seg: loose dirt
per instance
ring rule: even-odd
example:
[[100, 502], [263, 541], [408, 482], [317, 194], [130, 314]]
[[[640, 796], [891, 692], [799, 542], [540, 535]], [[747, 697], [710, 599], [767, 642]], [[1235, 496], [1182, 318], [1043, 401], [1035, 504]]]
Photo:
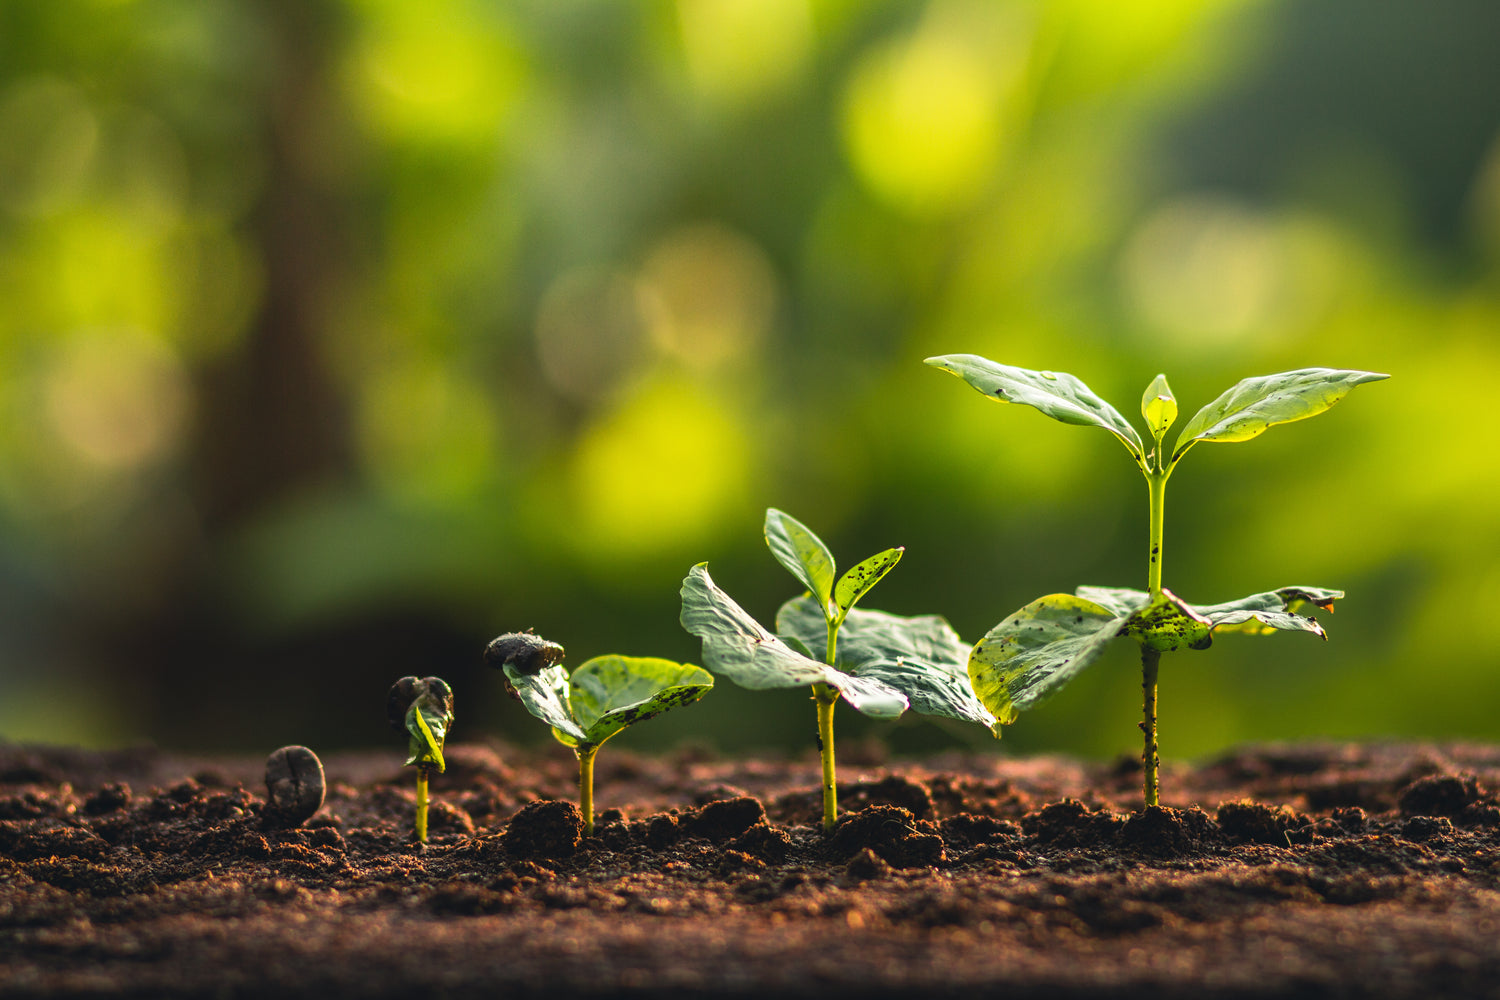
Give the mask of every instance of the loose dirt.
[[898, 763], [850, 752], [841, 761], [841, 824], [822, 832], [815, 759], [730, 761], [689, 753], [653, 760], [613, 749], [599, 756], [596, 836], [582, 839], [571, 756], [486, 745], [451, 745], [447, 774], [434, 777], [430, 843], [410, 843], [414, 778], [394, 754], [325, 756], [328, 801], [303, 828], [283, 829], [267, 809], [261, 760], [197, 761], [144, 750], [102, 753], [0, 744], [0, 997], [442, 997], [765, 996], [972, 997], [978, 989], [1014, 997], [1500, 997], [1500, 748], [1468, 745], [1256, 747], [1163, 774], [1168, 807], [1140, 811], [1138, 765], [959, 755]]

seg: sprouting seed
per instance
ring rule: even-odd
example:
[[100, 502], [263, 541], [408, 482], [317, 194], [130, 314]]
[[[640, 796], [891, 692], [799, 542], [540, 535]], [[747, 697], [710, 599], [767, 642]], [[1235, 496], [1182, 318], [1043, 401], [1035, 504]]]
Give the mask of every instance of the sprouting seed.
[[274, 824], [295, 827], [302, 825], [320, 809], [324, 801], [326, 788], [325, 776], [321, 762], [315, 753], [305, 746], [291, 745], [276, 750], [267, 758], [265, 776], [268, 798], [267, 820]]
[[546, 668], [562, 662], [565, 654], [564, 647], [558, 643], [549, 641], [528, 630], [524, 632], [502, 634], [489, 643], [484, 654], [484, 659], [489, 666], [502, 671], [507, 667], [517, 673], [528, 675], [536, 675]]
[[453, 694], [449, 685], [439, 677], [419, 678], [408, 676], [399, 679], [390, 690], [387, 701], [388, 720], [394, 729], [407, 731], [409, 738], [409, 755], [405, 763], [417, 767], [417, 798], [415, 812], [415, 838], [424, 844], [427, 838], [428, 778], [431, 769], [441, 773], [445, 768], [443, 745], [453, 721]]

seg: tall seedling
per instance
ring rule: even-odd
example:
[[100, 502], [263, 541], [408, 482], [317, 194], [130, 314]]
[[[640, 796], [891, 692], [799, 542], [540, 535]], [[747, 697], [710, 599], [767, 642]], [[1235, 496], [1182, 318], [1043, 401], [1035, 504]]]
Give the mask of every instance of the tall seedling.
[[898, 718], [907, 708], [995, 726], [995, 719], [975, 698], [964, 675], [968, 649], [944, 619], [934, 615], [904, 618], [877, 611], [857, 610], [853, 606], [898, 563], [904, 549], [892, 548], [868, 558], [839, 577], [828, 547], [809, 528], [777, 509], [767, 509], [764, 529], [766, 541], [775, 558], [801, 582], [808, 593], [784, 603], [776, 617], [776, 634], [764, 628], [711, 580], [705, 563], [694, 566], [683, 582], [681, 623], [687, 631], [703, 640], [704, 666], [750, 689], [810, 686], [816, 707], [822, 769], [824, 826], [831, 829], [838, 815], [833, 724], [834, 707], [841, 697], [862, 713], [877, 718]]
[[1005, 725], [1015, 721], [1018, 712], [1034, 707], [1095, 661], [1114, 637], [1128, 636], [1141, 646], [1143, 700], [1143, 795], [1148, 807], [1159, 803], [1159, 756], [1157, 736], [1157, 680], [1161, 654], [1182, 648], [1207, 649], [1216, 630], [1264, 634], [1276, 630], [1300, 630], [1327, 637], [1316, 619], [1296, 613], [1306, 603], [1330, 610], [1342, 591], [1292, 586], [1217, 605], [1196, 606], [1185, 603], [1162, 585], [1165, 486], [1178, 463], [1197, 442], [1246, 442], [1274, 425], [1309, 418], [1330, 408], [1358, 385], [1389, 377], [1367, 371], [1311, 368], [1245, 379], [1197, 412], [1167, 451], [1163, 438], [1177, 418], [1178, 406], [1164, 375], [1158, 375], [1145, 391], [1140, 408], [1152, 441], [1149, 446], [1123, 416], [1073, 375], [1006, 366], [972, 354], [928, 358], [926, 363], [956, 375], [990, 399], [1028, 405], [1061, 422], [1106, 429], [1129, 451], [1146, 479], [1149, 497], [1148, 590], [1081, 586], [1073, 595], [1053, 594], [1032, 602], [1002, 621], [977, 644], [969, 657], [968, 674], [979, 698]]

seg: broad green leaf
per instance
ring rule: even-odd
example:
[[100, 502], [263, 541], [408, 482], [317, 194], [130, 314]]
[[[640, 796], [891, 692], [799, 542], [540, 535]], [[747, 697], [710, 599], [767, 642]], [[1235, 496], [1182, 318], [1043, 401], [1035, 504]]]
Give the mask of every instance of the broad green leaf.
[[[902, 617], [871, 610], [853, 610], [847, 617], [839, 633], [836, 667], [859, 678], [874, 678], [903, 693], [914, 711], [970, 721], [992, 727], [996, 721], [972, 693], [967, 674], [969, 649], [944, 618], [934, 615]], [[825, 626], [815, 602], [806, 596], [787, 601], [777, 613], [777, 631], [787, 637], [817, 639]]]
[[791, 516], [770, 507], [765, 515], [764, 532], [767, 543], [775, 558], [795, 576], [819, 601], [822, 607], [829, 609], [834, 585], [835, 565], [829, 549], [812, 531]]
[[1089, 586], [1081, 586], [1075, 589], [1076, 597], [1099, 604], [1120, 617], [1126, 617], [1150, 603], [1150, 594], [1146, 591], [1124, 588], [1112, 588]]
[[576, 720], [570, 698], [570, 684], [566, 667], [558, 663], [546, 666], [534, 673], [522, 673], [509, 663], [504, 666], [504, 673], [524, 705], [531, 714], [550, 725], [559, 740], [570, 746], [587, 742], [587, 734]]
[[1198, 607], [1197, 611], [1213, 622], [1216, 630], [1261, 634], [1268, 634], [1277, 630], [1295, 630], [1311, 632], [1326, 639], [1326, 633], [1316, 619], [1296, 613], [1293, 609], [1304, 603], [1312, 603], [1331, 612], [1334, 600], [1344, 597], [1342, 591], [1319, 588], [1288, 587], [1276, 591], [1257, 594], [1222, 604]]
[[[1281, 629], [1310, 631], [1322, 635], [1323, 631], [1315, 619], [1293, 613], [1303, 603], [1311, 603], [1332, 612], [1334, 601], [1344, 596], [1343, 591], [1309, 587], [1289, 587], [1274, 591], [1257, 594], [1231, 602], [1212, 605], [1184, 605], [1195, 614], [1207, 619], [1215, 630], [1265, 634]], [[1128, 617], [1146, 606], [1150, 601], [1149, 593], [1140, 590], [1083, 586], [1076, 589], [1077, 596], [1097, 603], [1119, 615]]]
[[1143, 458], [1144, 446], [1138, 433], [1118, 411], [1088, 388], [1083, 382], [1070, 374], [1030, 370], [1001, 364], [975, 355], [959, 354], [927, 358], [925, 363], [949, 372], [961, 378], [988, 398], [1031, 406], [1061, 422], [1077, 425], [1102, 427], [1117, 437], [1138, 461]]
[[887, 718], [897, 717], [907, 709], [906, 696], [877, 680], [856, 678], [798, 652], [760, 624], [714, 584], [703, 563], [691, 569], [681, 588], [682, 604], [681, 623], [687, 631], [703, 640], [703, 665], [713, 673], [725, 675], [741, 686], [753, 689], [785, 688], [824, 683], [836, 689], [846, 701], [866, 715]]
[[409, 754], [406, 764], [430, 767], [440, 772], [446, 769], [442, 750], [447, 731], [452, 721], [452, 715], [433, 699], [423, 696], [414, 700], [405, 717], [405, 724], [409, 734]]
[[574, 720], [584, 731], [586, 744], [597, 746], [628, 726], [653, 717], [671, 708], [698, 700], [713, 687], [713, 677], [700, 667], [654, 658], [608, 655], [591, 659], [577, 668], [569, 678], [570, 700]]
[[895, 566], [902, 556], [904, 548], [898, 547], [883, 551], [861, 562], [842, 576], [834, 589], [834, 601], [841, 612], [848, 612], [861, 597], [866, 593]]
[[1172, 457], [1174, 463], [1198, 441], [1236, 442], [1252, 439], [1272, 426], [1312, 417], [1330, 408], [1358, 385], [1388, 378], [1386, 374], [1355, 370], [1309, 368], [1244, 379], [1194, 415], [1177, 440]]
[[1127, 617], [1121, 632], [1159, 651], [1168, 652], [1182, 648], [1203, 649], [1211, 645], [1213, 622], [1176, 597], [1171, 591], [1163, 589], [1161, 593]]
[[1178, 405], [1169, 387], [1164, 374], [1158, 374], [1145, 391], [1141, 405], [1141, 412], [1154, 439], [1159, 442], [1165, 433], [1176, 420], [1178, 413]]
[[1036, 706], [1097, 660], [1111, 640], [1119, 634], [1126, 618], [1097, 603], [1074, 595], [1054, 594], [1033, 601], [998, 624], [973, 648], [968, 663], [968, 673], [975, 695], [1002, 725], [1014, 722], [1019, 712]]

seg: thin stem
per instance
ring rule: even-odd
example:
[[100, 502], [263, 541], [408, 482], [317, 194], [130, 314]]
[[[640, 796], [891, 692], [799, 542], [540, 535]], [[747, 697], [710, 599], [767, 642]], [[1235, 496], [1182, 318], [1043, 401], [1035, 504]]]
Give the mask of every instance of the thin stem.
[[837, 690], [827, 685], [818, 684], [813, 687], [818, 719], [818, 738], [822, 764], [823, 802], [823, 825], [826, 831], [835, 825], [837, 810], [837, 799], [833, 723], [834, 711], [839, 695]]
[[1144, 803], [1147, 807], [1159, 805], [1159, 752], [1157, 732], [1157, 694], [1158, 670], [1161, 652], [1142, 643], [1142, 668], [1143, 718], [1140, 725], [1144, 738], [1142, 757]]
[[594, 831], [593, 788], [593, 774], [594, 758], [598, 747], [585, 748], [580, 746], [574, 749], [579, 762], [579, 783], [580, 807], [584, 820], [584, 836], [592, 836]]
[[415, 835], [418, 842], [425, 843], [427, 839], [428, 797], [428, 768], [420, 765], [417, 769], [417, 792], [415, 816]]
[[1147, 472], [1150, 503], [1150, 539], [1148, 579], [1148, 589], [1153, 598], [1160, 594], [1162, 589], [1162, 568], [1164, 529], [1164, 503], [1165, 487], [1169, 472], [1159, 471]]

